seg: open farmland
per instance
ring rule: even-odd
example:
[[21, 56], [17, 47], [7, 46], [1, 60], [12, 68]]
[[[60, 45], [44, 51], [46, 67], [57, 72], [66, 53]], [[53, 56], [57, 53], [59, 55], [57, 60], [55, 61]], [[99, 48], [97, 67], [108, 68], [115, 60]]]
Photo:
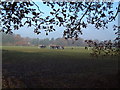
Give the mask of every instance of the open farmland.
[[101, 87], [106, 88], [118, 87], [118, 60], [119, 56], [115, 56], [105, 57], [104, 56], [96, 57], [90, 56], [90, 54], [91, 50], [86, 50], [82, 47], [74, 47], [72, 50], [71, 47], [67, 47], [63, 50], [55, 50], [47, 48], [43, 49], [39, 49], [38, 47], [33, 47], [13, 46], [3, 46], [2, 49], [2, 58], [3, 82], [3, 88], [53, 88], [97, 88]]

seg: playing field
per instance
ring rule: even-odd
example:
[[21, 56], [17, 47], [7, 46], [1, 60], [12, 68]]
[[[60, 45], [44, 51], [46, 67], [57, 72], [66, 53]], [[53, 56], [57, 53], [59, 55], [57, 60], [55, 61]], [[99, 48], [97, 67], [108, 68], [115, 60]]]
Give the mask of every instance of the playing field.
[[72, 88], [77, 88], [89, 88], [108, 87], [118, 87], [118, 81], [117, 83], [118, 77], [118, 60], [119, 56], [112, 56], [102, 57], [104, 56], [96, 57], [90, 56], [90, 54], [91, 50], [86, 50], [82, 47], [73, 47], [73, 50], [71, 47], [67, 47], [63, 50], [59, 50], [55, 49], [55, 50], [47, 48], [43, 49], [41, 49], [37, 47], [33, 47], [13, 46], [3, 46], [2, 49], [2, 56], [3, 84], [3, 88], [12, 88], [16, 87], [25, 88], [29, 87], [30, 88]]

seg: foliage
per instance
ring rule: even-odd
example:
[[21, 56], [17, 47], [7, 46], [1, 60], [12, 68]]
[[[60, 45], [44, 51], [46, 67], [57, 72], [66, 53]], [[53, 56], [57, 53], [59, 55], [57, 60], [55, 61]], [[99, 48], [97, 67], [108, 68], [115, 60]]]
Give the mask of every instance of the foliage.
[[[53, 1], [49, 2], [44, 2], [44, 0], [43, 0], [43, 4], [47, 5], [48, 7], [52, 9], [52, 12], [49, 13], [52, 14], [45, 17], [42, 17], [42, 16], [44, 12], [40, 11], [40, 6], [38, 6], [35, 2], [27, 0], [25, 1], [27, 2], [21, 2], [23, 1], [17, 2], [2, 2], [0, 3], [1, 9], [1, 20], [3, 24], [2, 25], [2, 31], [7, 33], [11, 33], [12, 31], [12, 29], [17, 30], [21, 27], [25, 25], [26, 25], [29, 27], [34, 27], [34, 32], [38, 34], [42, 31], [39, 30], [43, 29], [46, 31], [46, 35], [48, 35], [48, 32], [55, 31], [54, 26], [55, 25], [66, 27], [65, 31], [64, 29], [64, 34], [63, 34], [66, 39], [68, 38], [72, 38], [74, 37], [77, 41], [77, 39], [79, 36], [79, 34], [82, 34], [82, 28], [86, 28], [88, 24], [93, 24], [97, 29], [102, 28], [108, 28], [107, 25], [108, 23], [113, 21], [116, 17], [118, 14], [118, 6], [116, 6], [116, 10], [113, 10], [113, 2], [57, 2]], [[37, 6], [38, 8], [38, 12], [37, 9], [33, 9], [32, 5], [33, 6]], [[57, 7], [59, 8], [56, 8]]]
[[37, 10], [32, 7], [34, 4], [37, 5], [33, 2], [29, 2], [28, 0], [25, 1], [27, 2], [21, 2], [23, 1], [18, 2], [14, 1], [16, 2], [0, 2], [1, 10], [1, 14], [0, 12], [1, 17], [2, 29], [3, 32], [9, 33], [11, 34], [12, 33], [12, 29], [17, 30], [21, 27], [24, 27], [22, 26], [27, 25], [29, 27], [33, 27], [31, 26], [35, 27], [34, 32], [38, 34], [41, 32], [37, 30], [40, 29], [44, 29], [44, 30], [48, 29], [52, 30], [53, 29], [52, 26], [50, 26], [46, 28], [47, 21], [44, 19], [40, 17], [40, 16], [44, 13], [40, 11], [40, 10], [39, 8], [39, 12], [35, 11]]
[[109, 56], [107, 55], [113, 56], [120, 55], [120, 36], [119, 29], [120, 31], [120, 26], [118, 26], [114, 25], [113, 29], [114, 27], [114, 31], [116, 31], [115, 35], [116, 33], [117, 35], [116, 39], [112, 42], [111, 40], [108, 40], [100, 42], [95, 41], [91, 40], [85, 40], [85, 41], [88, 45], [90, 48], [92, 45], [92, 51], [91, 55], [96, 56], [102, 55], [105, 56]]
[[[81, 35], [82, 33], [82, 28], [86, 28], [88, 24], [93, 24], [97, 29], [102, 28], [108, 28], [107, 24], [112, 21], [115, 20], [116, 17], [118, 13], [118, 6], [116, 6], [116, 11], [113, 10], [113, 3], [111, 2], [42, 2], [52, 8], [53, 11], [51, 13], [56, 19], [55, 18], [56, 22], [56, 25], [62, 26], [66, 27], [66, 30], [64, 32], [64, 36], [67, 38], [65, 39], [69, 38], [73, 38], [73, 37], [77, 39], [80, 33]], [[60, 8], [56, 8], [56, 4], [58, 7]]]
[[32, 41], [31, 40], [31, 39], [27, 37], [25, 38], [21, 37], [19, 34], [15, 35], [16, 34], [11, 35], [3, 33], [2, 34], [2, 45], [4, 46], [5, 45], [9, 45], [7, 46], [11, 45], [16, 46], [22, 46], [20, 45], [24, 46], [28, 46], [30, 44], [28, 42]]
[[106, 39], [106, 41], [98, 42], [98, 43], [91, 40], [85, 40], [85, 41], [89, 46], [90, 48], [92, 45], [92, 49], [93, 53], [92, 51], [91, 55], [96, 56], [102, 55], [105, 56], [109, 56], [107, 55], [112, 56], [120, 55], [120, 47], [118, 43], [119, 42], [112, 42], [111, 40], [107, 41]]

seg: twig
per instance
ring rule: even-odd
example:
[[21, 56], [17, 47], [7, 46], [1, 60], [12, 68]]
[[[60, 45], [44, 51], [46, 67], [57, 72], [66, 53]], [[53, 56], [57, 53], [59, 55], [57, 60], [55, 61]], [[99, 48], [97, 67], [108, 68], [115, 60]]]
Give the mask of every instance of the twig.
[[116, 13], [113, 19], [107, 22], [110, 22], [114, 20], [120, 11], [119, 9], [120, 7], [120, 1], [118, 7], [118, 8]]
[[83, 18], [86, 14], [91, 6], [92, 2], [91, 2], [86, 11], [80, 19], [80, 21], [79, 24]]
[[39, 11], [39, 12], [44, 14], [40, 9], [38, 5], [33, 1], [31, 0], [34, 5], [36, 5]]

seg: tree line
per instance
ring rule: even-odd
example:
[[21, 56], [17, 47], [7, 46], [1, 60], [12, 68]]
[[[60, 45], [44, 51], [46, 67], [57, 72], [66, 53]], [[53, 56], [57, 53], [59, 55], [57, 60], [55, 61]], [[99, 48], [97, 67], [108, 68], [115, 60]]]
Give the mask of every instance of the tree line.
[[5, 46], [33, 46], [44, 45], [48, 46], [49, 45], [55, 45], [70, 46], [86, 46], [86, 43], [85, 43], [83, 38], [79, 38], [77, 41], [72, 39], [67, 39], [67, 40], [63, 38], [55, 38], [57, 39], [53, 38], [49, 39], [49, 38], [42, 39], [36, 38], [22, 37], [21, 35], [17, 34], [11, 34], [13, 35], [2, 33], [2, 45]]

